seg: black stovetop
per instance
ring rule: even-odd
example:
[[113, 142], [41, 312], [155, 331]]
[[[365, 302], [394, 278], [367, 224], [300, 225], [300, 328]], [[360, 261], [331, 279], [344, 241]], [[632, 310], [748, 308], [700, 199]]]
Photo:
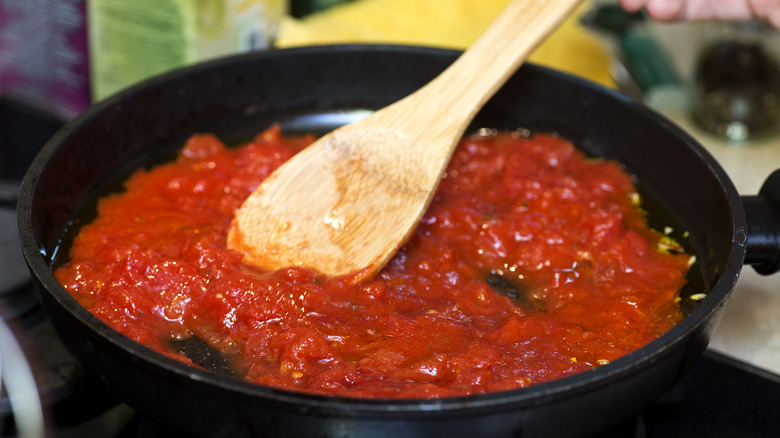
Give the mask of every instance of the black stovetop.
[[[780, 437], [780, 377], [709, 349], [681, 382], [631, 421], [618, 427], [605, 437], [691, 438], [696, 437]], [[132, 410], [114, 399], [83, 373], [57, 340], [53, 330], [37, 305], [31, 285], [24, 278], [27, 270], [19, 260], [20, 252], [8, 245], [16, 236], [0, 233], [0, 307], [4, 307], [3, 318], [11, 320], [22, 343], [28, 345], [37, 359], [40, 386], [48, 403], [56, 437], [63, 436], [62, 430], [68, 430], [68, 436], [116, 437], [121, 438], [183, 436], [175, 431], [150, 419], [135, 415]], [[13, 213], [16, 190], [25, 170], [43, 144], [65, 123], [36, 111], [0, 99], [0, 232], [17, 230]], [[0, 429], [3, 437], [13, 435], [13, 427], [1, 418], [9, 413], [0, 409]], [[82, 434], [72, 435], [83, 423]], [[0, 408], [5, 402], [0, 397]]]

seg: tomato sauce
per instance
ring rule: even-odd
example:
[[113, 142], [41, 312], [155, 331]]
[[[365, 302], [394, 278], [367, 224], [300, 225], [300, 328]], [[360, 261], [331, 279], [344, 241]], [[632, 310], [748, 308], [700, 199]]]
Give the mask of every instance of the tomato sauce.
[[652, 341], [681, 320], [678, 298], [691, 257], [678, 250], [667, 251], [668, 239], [648, 228], [631, 177], [614, 161], [587, 158], [568, 141], [548, 134], [489, 133], [462, 139], [431, 206], [411, 239], [375, 279], [358, 285], [348, 277], [330, 278], [296, 266], [270, 273], [242, 264], [241, 255], [226, 248], [226, 237], [233, 214], [254, 188], [274, 169], [313, 140], [313, 136], [283, 137], [275, 126], [240, 148], [226, 148], [214, 135], [194, 135], [173, 162], [137, 172], [125, 183], [126, 191], [99, 200], [97, 218], [80, 230], [72, 245], [69, 262], [56, 270], [56, 277], [72, 295], [92, 313], [129, 338], [185, 363], [192, 361], [171, 346], [171, 340], [197, 336], [221, 352], [241, 378], [267, 386], [314, 393], [377, 398], [422, 398], [456, 396], [511, 389], [545, 382], [605, 364]]

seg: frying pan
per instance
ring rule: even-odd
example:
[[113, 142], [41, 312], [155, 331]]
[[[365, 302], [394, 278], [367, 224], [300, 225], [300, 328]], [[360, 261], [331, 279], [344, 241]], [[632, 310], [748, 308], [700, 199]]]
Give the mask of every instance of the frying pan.
[[[590, 154], [619, 160], [633, 176], [647, 201], [652, 226], [674, 225], [675, 237], [698, 257], [682, 297], [687, 316], [672, 330], [646, 346], [608, 364], [580, 374], [523, 389], [472, 396], [425, 400], [370, 400], [303, 394], [254, 385], [171, 360], [123, 337], [86, 311], [60, 286], [52, 274], [53, 267], [67, 257], [68, 238], [89, 215], [96, 196], [112, 188], [134, 168], [174, 157], [175, 150], [194, 132], [213, 132], [229, 143], [238, 143], [277, 121], [286, 132], [324, 132], [396, 100], [426, 83], [453, 61], [459, 52], [431, 48], [371, 45], [345, 45], [278, 50], [226, 58], [176, 71], [147, 81], [98, 104], [69, 123], [46, 144], [32, 164], [22, 184], [18, 208], [18, 220], [24, 252], [44, 308], [62, 340], [85, 369], [115, 395], [143, 415], [196, 436], [270, 436], [279, 437], [594, 436], [630, 418], [675, 384], [704, 350], [744, 263], [754, 264], [763, 274], [776, 271], [780, 257], [780, 172], [771, 175], [758, 195], [741, 197], [717, 162], [692, 138], [664, 118], [623, 95], [571, 76], [534, 65], [524, 65], [479, 114], [471, 127], [557, 132]], [[688, 296], [706, 292], [706, 298], [697, 304]]]

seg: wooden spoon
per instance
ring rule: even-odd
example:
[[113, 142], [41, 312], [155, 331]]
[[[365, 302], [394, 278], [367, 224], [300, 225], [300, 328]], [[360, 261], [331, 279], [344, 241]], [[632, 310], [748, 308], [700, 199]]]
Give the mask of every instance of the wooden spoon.
[[472, 119], [484, 104], [522, 64], [532, 50], [570, 14], [581, 0], [516, 0], [511, 2], [479, 39], [438, 77], [411, 95], [360, 120], [329, 133], [282, 165], [253, 192], [236, 213], [228, 237], [228, 247], [244, 253], [244, 262], [269, 270], [293, 266], [308, 267], [329, 276], [354, 274], [356, 281], [372, 278], [408, 239], [430, 203], [455, 147]]

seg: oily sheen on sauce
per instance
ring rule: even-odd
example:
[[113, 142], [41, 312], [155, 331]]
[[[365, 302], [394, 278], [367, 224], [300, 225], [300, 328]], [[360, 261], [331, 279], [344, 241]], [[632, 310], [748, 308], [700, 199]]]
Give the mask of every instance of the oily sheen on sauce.
[[313, 136], [285, 137], [273, 126], [239, 148], [228, 148], [212, 134], [193, 135], [174, 162], [135, 172], [124, 184], [125, 191], [101, 198], [96, 219], [82, 227], [72, 244], [69, 261], [55, 271], [56, 278], [89, 311], [129, 338], [185, 363], [193, 363], [172, 346], [172, 340], [197, 336], [219, 351], [239, 377], [255, 383], [292, 390], [353, 397], [423, 398], [465, 395], [523, 387], [555, 379], [607, 363], [652, 341], [682, 319], [677, 299], [692, 257], [648, 226], [631, 178], [615, 161], [588, 159], [568, 141], [549, 134], [485, 133], [461, 140], [432, 204], [411, 239], [372, 282], [358, 283], [349, 276], [330, 278], [296, 266], [269, 273], [242, 263], [241, 255], [226, 248], [226, 237], [234, 212], [258, 184], [280, 164], [314, 140]]

